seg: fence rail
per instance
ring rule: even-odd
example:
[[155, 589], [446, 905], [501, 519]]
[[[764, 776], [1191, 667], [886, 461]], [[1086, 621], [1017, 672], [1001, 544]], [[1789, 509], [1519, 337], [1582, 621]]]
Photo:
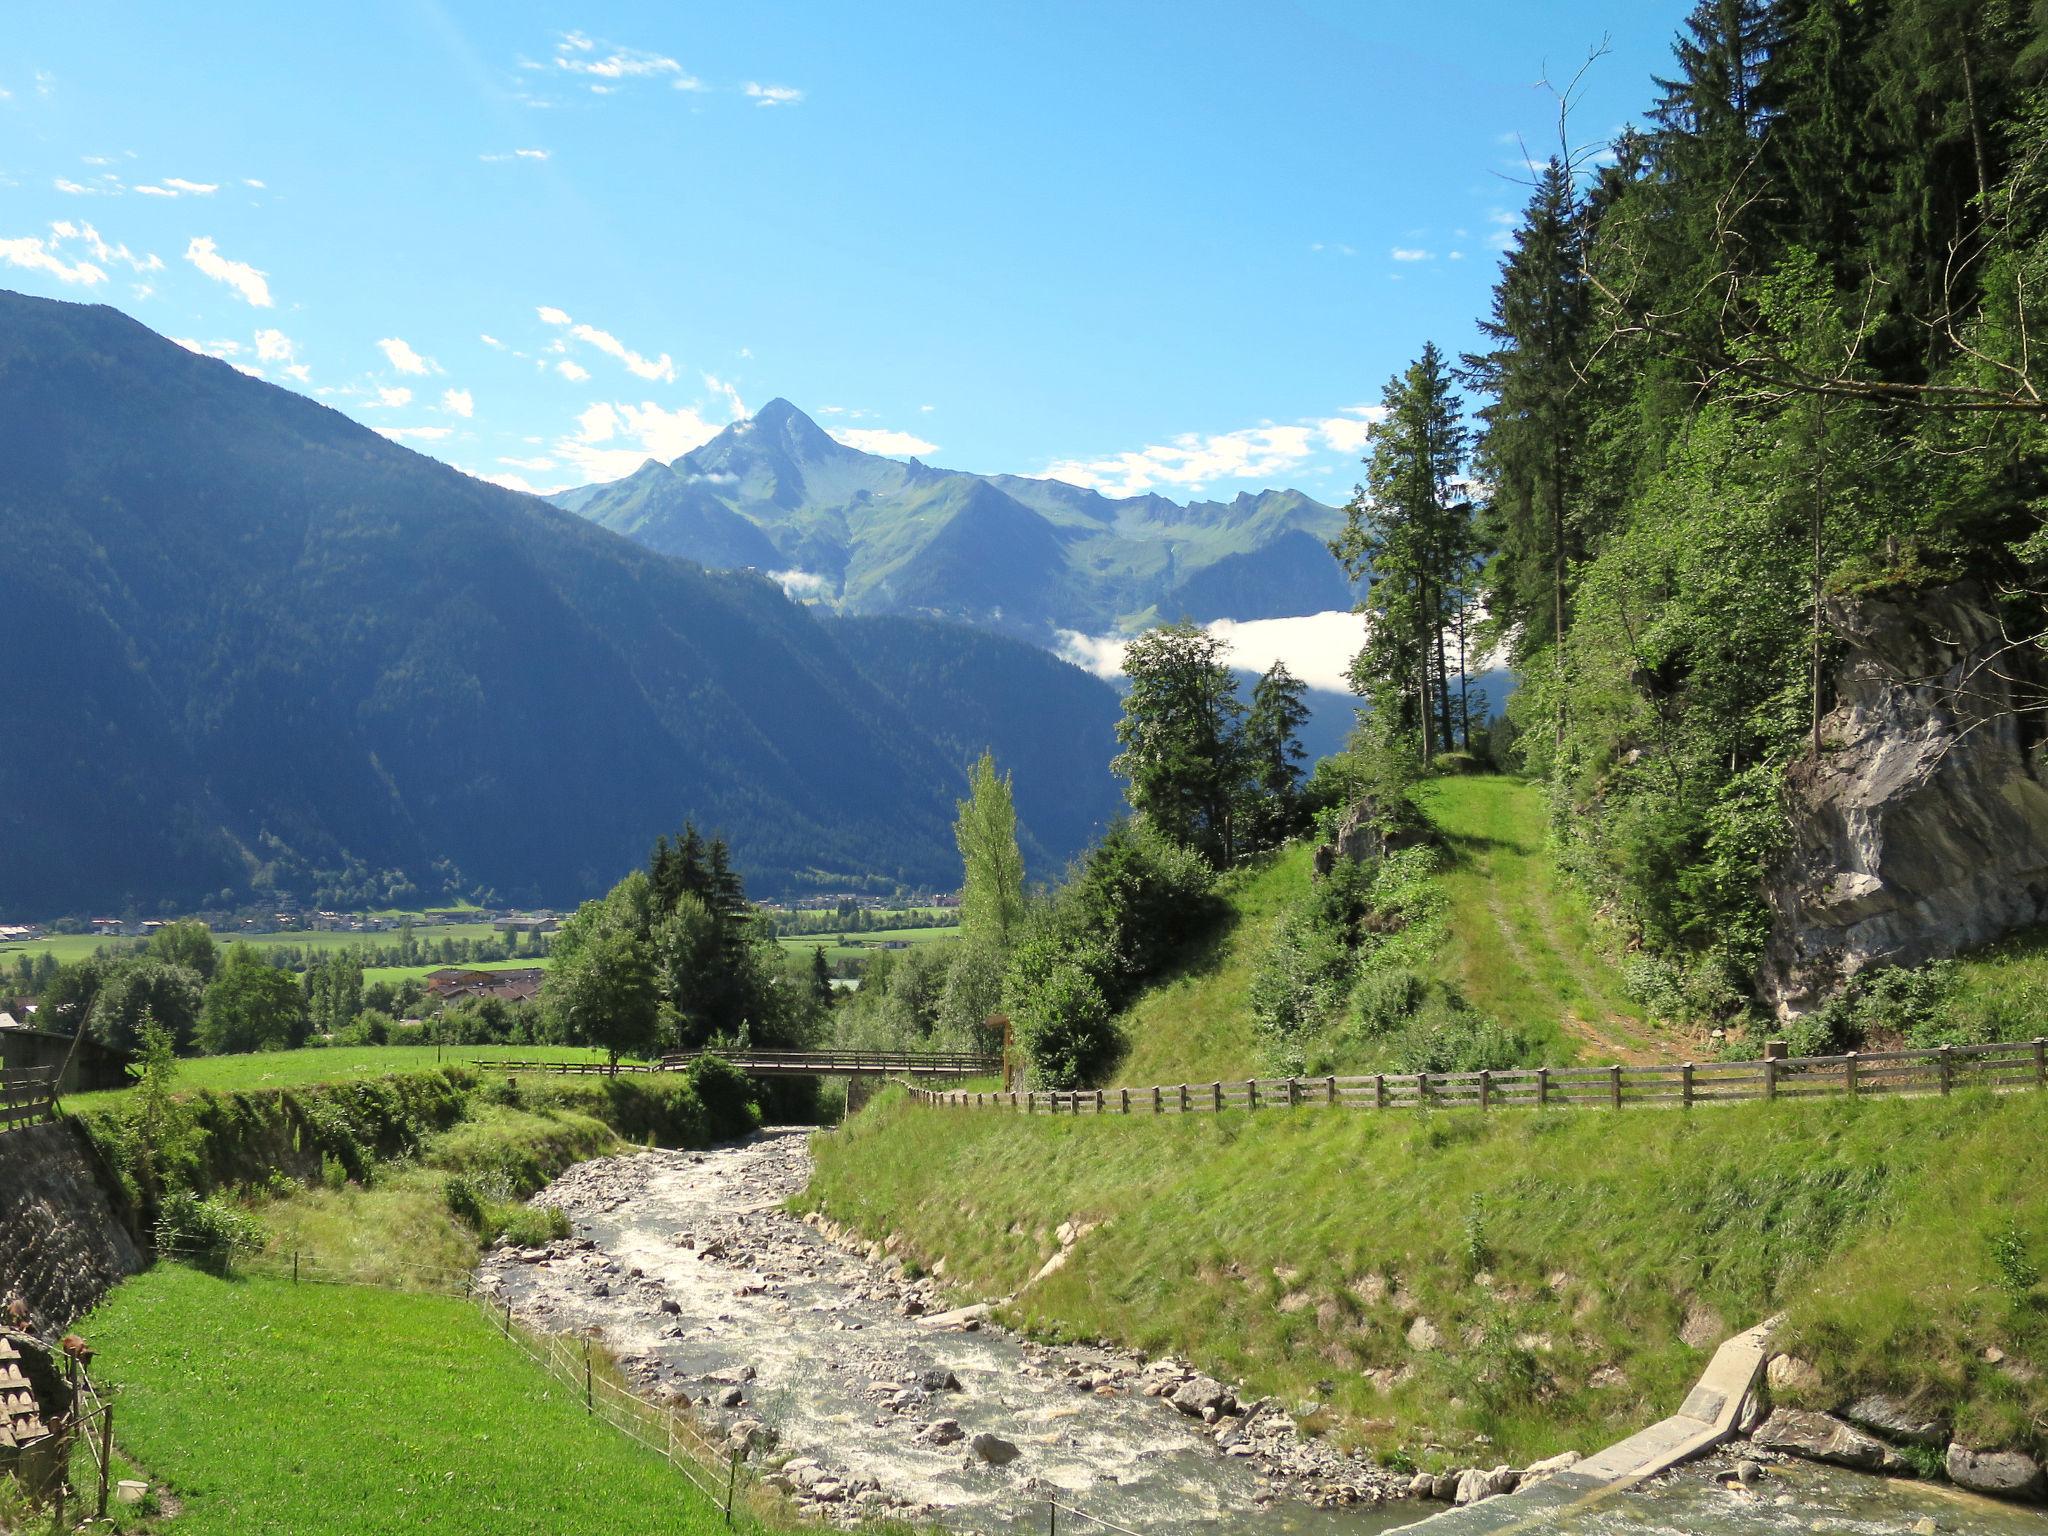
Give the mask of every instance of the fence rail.
[[1749, 1061], [1497, 1071], [1246, 1079], [1071, 1091], [982, 1092], [911, 1089], [917, 1100], [927, 1105], [1035, 1114], [1166, 1115], [1277, 1108], [1427, 1109], [1692, 1107], [1700, 1104], [1829, 1096], [1932, 1095], [1968, 1088], [2048, 1090], [2048, 1037], [2030, 1041]]
[[0, 1073], [0, 1133], [54, 1119], [59, 1069], [51, 1067]]

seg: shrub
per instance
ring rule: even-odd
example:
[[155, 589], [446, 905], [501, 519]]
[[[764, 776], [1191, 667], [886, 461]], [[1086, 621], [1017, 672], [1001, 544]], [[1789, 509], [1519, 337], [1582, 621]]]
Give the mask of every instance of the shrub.
[[153, 1235], [157, 1252], [210, 1260], [225, 1260], [235, 1253], [260, 1249], [265, 1231], [256, 1219], [222, 1198], [197, 1196], [184, 1189], [167, 1194], [161, 1203]]
[[1078, 1086], [1114, 1058], [1119, 1042], [1108, 1003], [1092, 977], [1078, 964], [1057, 965], [1015, 1001], [1013, 1014], [1017, 1043], [1031, 1062], [1033, 1081], [1051, 1089], [1068, 1089]]

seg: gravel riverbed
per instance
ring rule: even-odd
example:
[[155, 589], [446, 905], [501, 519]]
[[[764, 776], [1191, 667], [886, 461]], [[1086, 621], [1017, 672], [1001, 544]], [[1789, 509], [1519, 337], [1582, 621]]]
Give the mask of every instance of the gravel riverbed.
[[743, 1142], [705, 1152], [645, 1151], [576, 1165], [535, 1199], [566, 1211], [575, 1235], [541, 1249], [496, 1248], [485, 1257], [482, 1282], [531, 1327], [599, 1337], [650, 1400], [691, 1403], [707, 1426], [753, 1444], [751, 1459], [805, 1511], [845, 1524], [892, 1514], [979, 1530], [1044, 1527], [1050, 1500], [1139, 1531], [1173, 1528], [1367, 1533], [1420, 1517], [1403, 1480], [1298, 1433], [1291, 1413], [1197, 1374], [1181, 1363], [1105, 1348], [1048, 1348], [988, 1323], [980, 1306], [947, 1312], [936, 1280], [910, 1277], [877, 1247], [781, 1208], [809, 1179], [808, 1129], [769, 1129]]

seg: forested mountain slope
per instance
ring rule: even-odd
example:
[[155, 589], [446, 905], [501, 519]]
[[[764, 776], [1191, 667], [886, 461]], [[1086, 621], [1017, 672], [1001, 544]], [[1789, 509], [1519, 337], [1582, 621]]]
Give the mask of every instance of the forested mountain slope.
[[[6, 627], [7, 745], [0, 752], [0, 910], [33, 914], [196, 902], [266, 889], [341, 902], [487, 888], [508, 900], [566, 902], [601, 891], [687, 816], [727, 834], [753, 888], [769, 893], [808, 881], [955, 884], [959, 873], [949, 825], [973, 731], [963, 716], [942, 743], [918, 723], [901, 674], [930, 666], [959, 697], [975, 692], [978, 661], [1000, 671], [1007, 741], [1032, 744], [1034, 769], [1090, 807], [1106, 794], [1108, 751], [1091, 738], [1114, 701], [1107, 687], [1018, 643], [962, 644], [939, 629], [906, 634], [882, 678], [763, 575], [718, 574], [653, 553], [535, 499], [481, 483], [379, 437], [335, 412], [176, 346], [113, 310], [0, 294], [0, 623]], [[1043, 865], [1057, 866], [1085, 834], [1086, 817], [1064, 813], [1035, 834]]]
[[1115, 498], [1057, 481], [960, 473], [869, 454], [840, 443], [790, 403], [779, 398], [668, 466], [651, 460], [625, 481], [559, 493], [555, 502], [656, 549], [718, 568], [748, 565], [804, 572], [842, 612], [949, 617], [1046, 642], [1061, 628], [1101, 633], [1125, 621], [1280, 617], [1349, 607], [1352, 589], [1323, 546], [1341, 522], [1337, 511], [1293, 490], [1242, 494], [1231, 501], [1178, 504], [1156, 495]]

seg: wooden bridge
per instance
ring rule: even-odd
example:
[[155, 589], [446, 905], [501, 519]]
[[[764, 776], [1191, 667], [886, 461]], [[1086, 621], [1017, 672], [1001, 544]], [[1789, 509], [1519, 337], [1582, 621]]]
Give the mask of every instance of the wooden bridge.
[[486, 1071], [584, 1075], [633, 1074], [682, 1071], [706, 1056], [724, 1060], [750, 1076], [813, 1076], [957, 1078], [1001, 1075], [1002, 1059], [997, 1055], [972, 1052], [738, 1049], [672, 1054], [652, 1063], [620, 1063], [615, 1067], [599, 1062], [476, 1060], [471, 1064]]

